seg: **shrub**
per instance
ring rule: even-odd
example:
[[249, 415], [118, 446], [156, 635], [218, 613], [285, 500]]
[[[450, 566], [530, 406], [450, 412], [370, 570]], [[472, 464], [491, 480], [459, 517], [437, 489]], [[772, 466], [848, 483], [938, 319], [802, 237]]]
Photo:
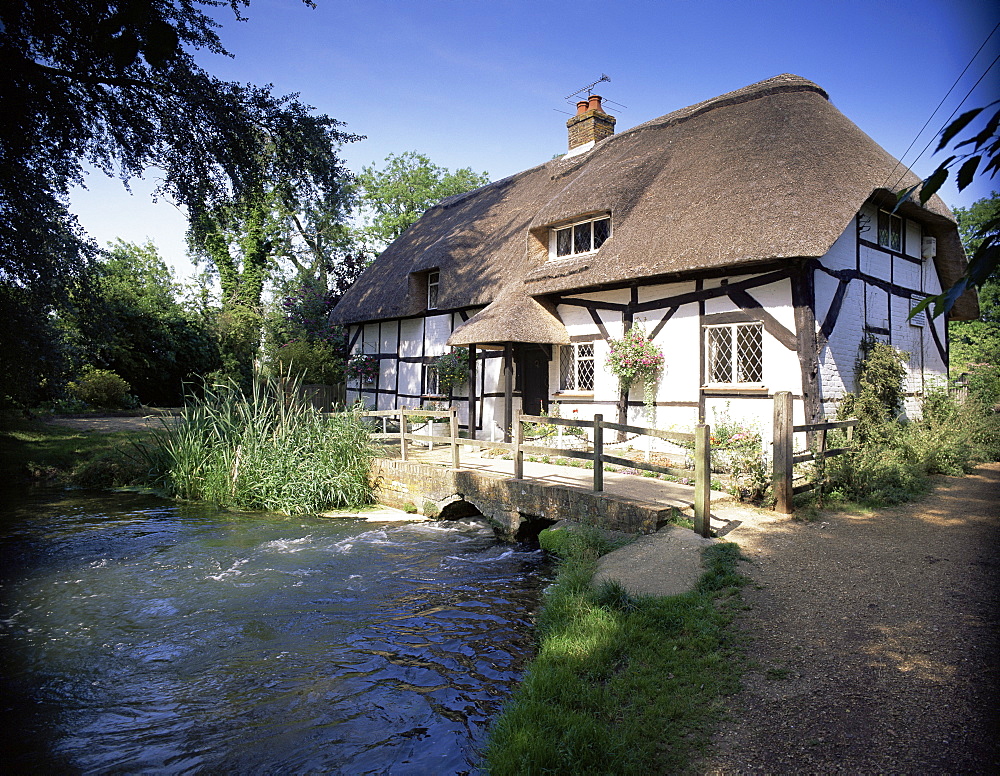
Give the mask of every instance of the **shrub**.
[[130, 384], [114, 372], [109, 370], [88, 367], [77, 380], [68, 384], [67, 389], [72, 396], [85, 402], [91, 406], [104, 409], [122, 409], [134, 403], [130, 401], [129, 393], [130, 389]]
[[284, 374], [297, 376], [304, 383], [332, 385], [340, 382], [344, 373], [343, 359], [337, 353], [334, 344], [325, 340], [298, 339], [287, 343], [277, 350], [277, 360]]
[[[816, 469], [820, 496], [825, 493], [834, 499], [846, 499], [874, 506], [899, 503], [925, 492], [929, 486], [929, 474], [962, 475], [977, 462], [997, 459], [1000, 454], [1000, 418], [989, 401], [994, 383], [988, 378], [982, 379], [982, 393], [988, 401], [979, 400], [973, 390], [964, 404], [958, 404], [944, 389], [931, 389], [923, 398], [921, 418], [908, 422], [899, 418], [902, 402], [903, 354], [882, 343], [868, 344], [864, 361], [859, 366], [858, 395], [847, 394], [840, 408], [840, 417], [857, 417], [856, 446], [848, 453], [828, 460]], [[841, 446], [839, 435], [831, 435], [830, 446]]]

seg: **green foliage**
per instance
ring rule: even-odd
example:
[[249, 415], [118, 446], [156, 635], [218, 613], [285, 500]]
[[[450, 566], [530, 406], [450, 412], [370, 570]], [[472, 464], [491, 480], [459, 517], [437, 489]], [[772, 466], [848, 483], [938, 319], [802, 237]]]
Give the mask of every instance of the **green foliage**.
[[80, 279], [88, 272], [96, 250], [65, 207], [71, 186], [83, 183], [85, 164], [125, 180], [156, 166], [163, 194], [195, 215], [238, 201], [280, 179], [279, 201], [286, 212], [289, 199], [301, 202], [314, 190], [336, 193], [346, 177], [336, 158], [336, 145], [354, 138], [339, 131], [337, 120], [317, 115], [294, 98], [275, 95], [269, 87], [223, 82], [197, 65], [194, 55], [226, 55], [217, 33], [219, 5], [229, 5], [237, 19], [249, 0], [226, 2], [168, 0], [68, 3], [27, 0], [0, 4], [0, 55], [5, 71], [0, 88], [0, 313], [11, 303], [24, 306], [20, 315], [3, 317], [6, 322], [30, 319], [37, 324], [30, 336], [19, 336], [4, 356], [19, 370], [17, 379], [0, 387], [4, 395], [22, 404], [54, 391], [53, 368], [63, 348], [57, 332], [42, 323], [55, 312], [69, 310], [71, 289], [77, 305], [88, 288]]
[[330, 341], [301, 339], [289, 342], [277, 350], [277, 359], [284, 374], [297, 376], [303, 383], [331, 385], [340, 383], [344, 375], [344, 364], [343, 359]]
[[490, 182], [487, 173], [477, 174], [467, 167], [453, 172], [433, 164], [427, 156], [411, 151], [399, 155], [391, 154], [385, 158], [385, 166], [379, 170], [373, 165], [364, 167], [357, 179], [357, 187], [363, 212], [368, 220], [362, 231], [363, 237], [379, 250], [393, 241], [428, 209], [444, 199], [485, 185]]
[[[994, 376], [972, 384], [967, 399], [959, 405], [944, 389], [931, 390], [925, 395], [919, 420], [904, 423], [897, 414], [902, 388], [902, 376], [894, 383], [893, 355], [890, 347], [871, 348], [860, 380], [863, 389], [857, 396], [849, 395], [841, 405], [840, 416], [844, 418], [854, 415], [860, 421], [855, 431], [856, 443], [848, 453], [827, 460], [812, 474], [818, 481], [820, 498], [879, 506], [904, 502], [924, 493], [930, 485], [929, 476], [936, 474], [960, 475], [970, 470], [977, 462], [1000, 459], [1000, 416], [994, 411], [992, 399], [1000, 393], [1000, 380]], [[831, 446], [841, 446], [846, 441], [838, 435], [831, 435]]]
[[[953, 376], [966, 372], [975, 364], [990, 364], [1000, 369], [1000, 273], [995, 268], [979, 288], [980, 319], [973, 321], [949, 321], [949, 356], [950, 370]], [[958, 208], [954, 210], [966, 252], [972, 256], [983, 242], [983, 230], [1000, 218], [1000, 194], [993, 192], [990, 197], [980, 199], [969, 208]]]
[[220, 367], [217, 339], [208, 322], [187, 310], [178, 300], [180, 290], [171, 272], [151, 242], [139, 245], [118, 240], [109, 245], [89, 276], [87, 288], [80, 289], [74, 309], [61, 318], [81, 359], [112, 369], [128, 381], [139, 400], [146, 404], [176, 406], [182, 402], [185, 385]]
[[614, 584], [592, 590], [590, 582], [598, 555], [608, 547], [597, 532], [543, 531], [540, 540], [548, 533], [563, 535], [559, 545], [561, 559], [557, 581], [549, 588], [538, 625], [541, 635], [537, 655], [513, 697], [491, 728], [485, 756], [490, 774], [560, 773], [601, 774], [681, 773], [708, 744], [722, 697], [737, 691], [743, 663], [728, 630], [744, 579], [735, 569], [740, 554], [734, 544], [719, 544], [708, 549], [703, 557], [707, 572], [692, 593], [664, 598], [636, 597]]
[[437, 371], [439, 388], [442, 393], [448, 393], [455, 387], [462, 385], [468, 379], [469, 359], [469, 349], [464, 347], [454, 347], [450, 352], [442, 355], [435, 359], [434, 365]]
[[907, 355], [874, 338], [867, 338], [861, 342], [860, 356], [855, 368], [856, 394], [847, 393], [841, 403], [839, 411], [842, 418], [857, 418], [860, 422], [856, 431], [862, 441], [873, 441], [880, 438], [887, 423], [895, 421], [902, 413], [905, 394], [902, 383], [906, 375], [904, 363]]
[[[941, 139], [935, 152], [942, 150], [965, 130], [976, 133], [955, 143], [952, 149], [955, 153], [948, 157], [923, 181], [897, 194], [900, 203], [907, 199], [919, 188], [919, 204], [924, 205], [940, 188], [956, 168], [955, 182], [959, 191], [963, 190], [979, 175], [988, 174], [992, 179], [1000, 169], [1000, 110], [996, 110], [976, 132], [973, 128], [977, 120], [986, 116], [984, 112], [1000, 104], [999, 99], [984, 107], [965, 112], [947, 126], [941, 134]], [[967, 270], [959, 280], [940, 294], [929, 297], [914, 309], [911, 316], [932, 304], [934, 317], [947, 313], [967, 289], [983, 285], [987, 279], [996, 274], [1000, 258], [1000, 216], [994, 211], [990, 217], [980, 222], [973, 235], [975, 242]], [[969, 240], [969, 235], [963, 232], [963, 239]]]
[[64, 331], [52, 314], [53, 305], [46, 303], [41, 295], [26, 287], [0, 279], [0, 315], [4, 328], [3, 344], [0, 348], [0, 409], [34, 407], [43, 402], [61, 399], [66, 374], [70, 368], [72, 357], [72, 346]]
[[129, 383], [113, 371], [88, 367], [83, 372], [77, 380], [68, 384], [67, 388], [71, 395], [93, 407], [104, 409], [122, 409], [130, 405], [129, 391], [131, 390]]
[[147, 453], [151, 467], [157, 474], [157, 482], [165, 491], [180, 498], [200, 500], [239, 510], [274, 511], [288, 514], [315, 513], [331, 508], [358, 507], [372, 502], [370, 466], [375, 453], [367, 428], [356, 414], [347, 411], [327, 418], [302, 398], [296, 382], [284, 383], [273, 378], [254, 381], [252, 392], [244, 393], [234, 382], [206, 387], [204, 397], [186, 405], [178, 422], [166, 424], [155, 436], [155, 444]]

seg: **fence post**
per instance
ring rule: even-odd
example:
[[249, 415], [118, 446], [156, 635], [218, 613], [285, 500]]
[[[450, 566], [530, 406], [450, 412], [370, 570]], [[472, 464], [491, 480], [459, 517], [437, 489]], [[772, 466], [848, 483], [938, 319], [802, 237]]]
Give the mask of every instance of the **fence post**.
[[772, 484], [776, 502], [775, 511], [782, 514], [789, 514], [793, 513], [792, 498], [793, 477], [792, 444], [793, 437], [792, 426], [792, 415], [793, 409], [791, 392], [781, 391], [774, 395], [773, 436], [773, 467]]
[[457, 471], [460, 467], [460, 446], [458, 443], [458, 438], [459, 434], [458, 427], [457, 409], [454, 407], [450, 407], [450, 433], [452, 449], [452, 468]]
[[406, 438], [407, 430], [407, 424], [405, 408], [400, 408], [400, 457], [402, 461], [407, 461], [407, 442]]
[[603, 474], [603, 436], [604, 432], [603, 419], [603, 414], [594, 414], [594, 437], [593, 441], [594, 453], [594, 473], [593, 477], [594, 481], [593, 488], [595, 492], [602, 492], [604, 489]]
[[522, 448], [524, 437], [524, 431], [521, 419], [521, 413], [518, 413], [514, 421], [514, 442], [515, 446], [514, 453], [514, 475], [515, 479], [523, 479], [524, 475], [524, 456]]
[[695, 482], [694, 529], [701, 537], [708, 537], [710, 533], [710, 504], [711, 472], [710, 426], [706, 424], [697, 424], [695, 431]]

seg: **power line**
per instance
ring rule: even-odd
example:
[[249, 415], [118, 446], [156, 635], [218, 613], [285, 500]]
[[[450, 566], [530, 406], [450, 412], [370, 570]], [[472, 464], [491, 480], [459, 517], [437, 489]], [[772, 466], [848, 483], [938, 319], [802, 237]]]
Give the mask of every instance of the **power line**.
[[[881, 188], [885, 188], [885, 184], [890, 180], [898, 167], [902, 164], [904, 159], [950, 95], [970, 68], [978, 56], [990, 40], [1000, 27], [1000, 23], [998, 23], [989, 34], [944, 96], [899, 159], [896, 164], [886, 177]], [[972, 88], [974, 90], [997, 61], [995, 59]], [[910, 164], [914, 164], [926, 151], [930, 144], [937, 135], [936, 133], [917, 157]], [[972, 90], [971, 90], [957, 107], [960, 107], [968, 97]], [[898, 185], [905, 175], [905, 171], [897, 181], [895, 185]], [[957, 112], [958, 108], [956, 108], [952, 115]]]
[[[936, 135], [932, 137], [914, 160], [914, 164], [927, 150], [937, 137], [951, 122], [955, 115], [976, 88], [1000, 59], [999, 54], [988, 67], [959, 103], [945, 122], [940, 131]], [[894, 187], [899, 185], [904, 175], [901, 175]]]

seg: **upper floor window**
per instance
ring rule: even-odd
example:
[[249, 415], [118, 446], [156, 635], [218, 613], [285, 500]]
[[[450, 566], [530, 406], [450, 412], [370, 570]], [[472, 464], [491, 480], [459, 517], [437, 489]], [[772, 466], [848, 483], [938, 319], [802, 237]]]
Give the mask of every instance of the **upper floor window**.
[[903, 248], [902, 242], [903, 222], [901, 217], [888, 212], [880, 210], [878, 214], [878, 245], [901, 253]]
[[763, 382], [763, 351], [762, 324], [758, 322], [750, 323], [726, 324], [706, 327], [707, 371], [707, 379], [710, 384], [727, 384], [750, 383], [759, 384]]
[[550, 257], [559, 258], [588, 253], [598, 250], [611, 235], [611, 220], [609, 215], [550, 229]]
[[569, 345], [562, 346], [560, 350], [560, 390], [567, 391], [594, 391], [595, 368], [594, 359], [594, 343], [574, 343]]
[[438, 308], [440, 274], [438, 270], [430, 270], [427, 275], [427, 309], [432, 310]]

